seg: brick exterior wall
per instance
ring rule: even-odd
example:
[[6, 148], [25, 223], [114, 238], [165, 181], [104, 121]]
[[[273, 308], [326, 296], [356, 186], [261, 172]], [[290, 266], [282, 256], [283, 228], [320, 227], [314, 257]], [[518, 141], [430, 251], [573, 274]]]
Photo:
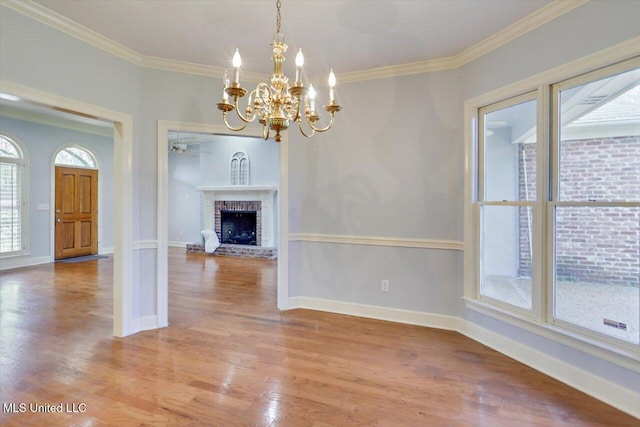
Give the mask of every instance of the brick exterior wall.
[[[559, 207], [556, 211], [556, 269], [558, 277], [564, 280], [585, 281], [636, 286], [640, 285], [640, 208], [584, 207]], [[638, 200], [640, 192], [640, 140], [638, 136], [566, 141], [561, 143], [560, 201], [572, 201]], [[519, 155], [520, 179], [520, 198], [524, 201], [525, 189], [524, 177], [526, 172], [528, 193], [533, 198], [535, 186], [534, 144], [525, 144]], [[520, 258], [519, 272], [523, 276], [530, 276], [530, 258], [528, 222], [525, 209], [521, 209], [519, 242]]]

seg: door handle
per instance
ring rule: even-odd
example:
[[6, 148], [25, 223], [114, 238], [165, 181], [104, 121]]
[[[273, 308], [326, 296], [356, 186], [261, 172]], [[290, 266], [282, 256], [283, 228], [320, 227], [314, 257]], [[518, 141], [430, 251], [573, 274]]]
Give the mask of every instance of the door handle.
[[60, 209], [56, 209], [55, 213], [56, 211], [56, 213], [60, 213]]
[[58, 218], [57, 221], [59, 224], [61, 221], [61, 219]]

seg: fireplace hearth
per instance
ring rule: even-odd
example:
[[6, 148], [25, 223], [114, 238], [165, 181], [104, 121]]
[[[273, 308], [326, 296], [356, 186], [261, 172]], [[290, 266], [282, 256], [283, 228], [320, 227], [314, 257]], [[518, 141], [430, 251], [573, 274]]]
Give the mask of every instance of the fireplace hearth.
[[220, 210], [221, 220], [221, 243], [241, 245], [257, 245], [257, 220], [256, 211]]

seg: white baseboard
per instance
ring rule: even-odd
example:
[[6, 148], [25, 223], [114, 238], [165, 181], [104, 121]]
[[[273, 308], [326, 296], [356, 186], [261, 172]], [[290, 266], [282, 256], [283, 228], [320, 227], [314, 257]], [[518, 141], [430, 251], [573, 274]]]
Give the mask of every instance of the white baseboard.
[[36, 265], [49, 263], [53, 262], [52, 257], [48, 256], [44, 256], [42, 257], [26, 257], [4, 258], [0, 259], [0, 270], [7, 270], [16, 268], [32, 266]]
[[137, 241], [133, 241], [133, 250], [157, 249], [157, 240], [135, 240]]
[[171, 247], [186, 248], [187, 243], [192, 243], [194, 242], [189, 242], [173, 241], [169, 241], [168, 244], [169, 247]]
[[114, 247], [110, 246], [112, 247], [104, 247], [100, 248], [99, 253], [100, 255], [104, 255], [113, 254], [114, 252]]
[[142, 316], [134, 319], [133, 324], [133, 333], [141, 332], [147, 330], [158, 329], [159, 327], [156, 315], [150, 315], [146, 316]]
[[307, 297], [293, 297], [288, 299], [289, 309], [302, 308], [356, 316], [448, 330], [456, 331], [549, 376], [633, 416], [640, 419], [639, 394], [542, 352], [467, 321], [456, 316], [450, 316], [361, 304]]
[[443, 315], [377, 306], [316, 298], [304, 297], [294, 297], [289, 299], [289, 309], [298, 308], [302, 308], [368, 318], [421, 326], [430, 327], [447, 330], [457, 330], [459, 319], [453, 316]]
[[627, 389], [568, 363], [548, 355], [533, 348], [462, 319], [458, 319], [459, 323], [458, 332], [547, 375], [635, 417], [640, 419], [640, 394]]

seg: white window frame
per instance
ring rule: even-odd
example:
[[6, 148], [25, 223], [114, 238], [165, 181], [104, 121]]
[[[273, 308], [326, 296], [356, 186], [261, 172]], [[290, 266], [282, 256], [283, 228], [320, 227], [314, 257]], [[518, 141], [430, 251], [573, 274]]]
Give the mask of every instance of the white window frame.
[[[585, 79], [597, 81], [597, 73], [612, 74], [612, 64], [627, 61], [619, 67], [634, 68], [640, 66], [640, 47], [631, 43], [624, 43], [603, 51], [469, 100], [465, 101], [465, 148], [466, 152], [465, 185], [465, 242], [464, 265], [465, 278], [463, 299], [467, 308], [500, 320], [517, 327], [640, 373], [640, 345], [626, 342], [595, 332], [554, 320], [551, 312], [553, 308], [553, 250], [553, 224], [549, 222], [554, 205], [550, 198], [549, 190], [552, 184], [548, 172], [557, 156], [552, 155], [550, 138], [553, 133], [551, 129], [551, 99], [553, 86], [586, 74]], [[534, 219], [533, 234], [533, 253], [539, 255], [532, 258], [532, 309], [530, 315], [507, 304], [501, 304], [479, 296], [479, 262], [480, 216], [478, 198], [479, 178], [484, 172], [479, 170], [480, 142], [479, 112], [481, 108], [515, 98], [534, 91], [538, 102], [537, 125], [537, 199], [533, 209], [534, 218], [540, 218], [537, 225]], [[538, 272], [538, 280], [534, 279], [534, 271]]]
[[[539, 101], [537, 91], [533, 91], [478, 108], [477, 114], [478, 130], [478, 146], [477, 151], [478, 155], [477, 192], [476, 196], [478, 233], [475, 242], [476, 264], [479, 271], [481, 265], [481, 235], [482, 227], [480, 210], [485, 206], [524, 207], [530, 207], [532, 211], [532, 236], [531, 271], [532, 305], [531, 309], [522, 308], [481, 294], [480, 289], [480, 270], [475, 279], [475, 298], [481, 301], [485, 301], [489, 304], [499, 307], [504, 310], [511, 310], [526, 318], [540, 319], [539, 295], [541, 271], [540, 264], [537, 260], [536, 251], [539, 240], [533, 236], [539, 236], [540, 225], [538, 207], [539, 193], [536, 191], [536, 200], [530, 201], [491, 201], [485, 200], [486, 187], [485, 182], [486, 175], [483, 166], [485, 162], [485, 135], [481, 130], [485, 128], [484, 116], [492, 112], [534, 100]], [[536, 159], [541, 158], [540, 145], [536, 143]]]
[[0, 258], [9, 258], [29, 255], [29, 202], [28, 186], [29, 170], [28, 153], [23, 143], [17, 138], [4, 132], [0, 131], [0, 135], [11, 142], [16, 148], [20, 157], [18, 158], [0, 157], [3, 162], [14, 163], [19, 165], [20, 169], [20, 175], [21, 219], [21, 230], [20, 234], [21, 244], [21, 250], [3, 253], [0, 253]]

